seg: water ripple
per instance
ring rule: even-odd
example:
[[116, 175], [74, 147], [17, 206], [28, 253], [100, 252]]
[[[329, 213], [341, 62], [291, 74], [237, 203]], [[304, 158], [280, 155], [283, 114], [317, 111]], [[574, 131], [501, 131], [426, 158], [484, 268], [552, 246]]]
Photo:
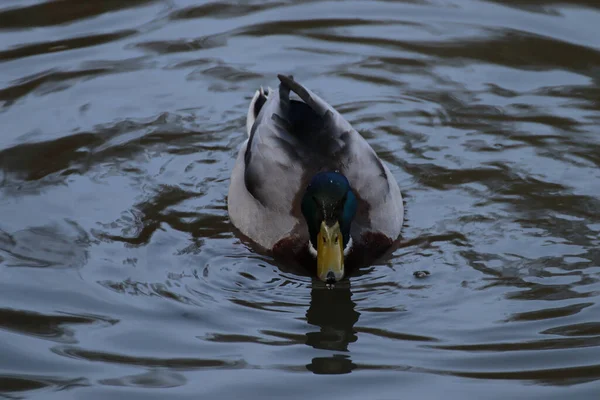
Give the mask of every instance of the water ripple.
[[[0, 116], [5, 130], [0, 138], [0, 300], [0, 398], [152, 398], [281, 397], [299, 399], [332, 392], [345, 399], [396, 398], [399, 390], [413, 398], [438, 398], [453, 392], [466, 398], [593, 398], [599, 387], [600, 325], [597, 316], [600, 287], [599, 84], [598, 5], [590, 0], [569, 2], [493, 0], [431, 1], [322, 1], [212, 2], [131, 0], [98, 2], [9, 0], [0, 7]], [[290, 73], [340, 110], [389, 165], [405, 196], [407, 221], [398, 251], [330, 289], [310, 273], [276, 261], [236, 234], [227, 216], [226, 201], [230, 172], [242, 141], [247, 105], [258, 86], [277, 86], [276, 73]]]

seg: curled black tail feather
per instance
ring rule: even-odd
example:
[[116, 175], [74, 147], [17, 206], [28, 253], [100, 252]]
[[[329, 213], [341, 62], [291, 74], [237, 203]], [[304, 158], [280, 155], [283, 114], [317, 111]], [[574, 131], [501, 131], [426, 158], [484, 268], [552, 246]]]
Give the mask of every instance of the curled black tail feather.
[[324, 119], [326, 123], [334, 124], [334, 121], [329, 121], [327, 120], [332, 119], [333, 115], [330, 111], [327, 105], [313, 99], [309, 92], [300, 84], [293, 79], [293, 76], [286, 76], [278, 73], [278, 77], [281, 83], [280, 87], [284, 86], [298, 95], [316, 114]]

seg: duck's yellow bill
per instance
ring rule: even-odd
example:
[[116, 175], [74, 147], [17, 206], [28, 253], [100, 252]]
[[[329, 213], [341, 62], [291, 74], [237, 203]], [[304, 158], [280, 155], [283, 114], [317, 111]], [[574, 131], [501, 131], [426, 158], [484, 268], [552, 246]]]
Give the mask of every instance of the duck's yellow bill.
[[317, 274], [320, 279], [328, 283], [333, 283], [342, 279], [344, 275], [344, 267], [343, 238], [340, 229], [339, 223], [336, 222], [333, 226], [328, 226], [324, 220], [321, 224], [320, 231], [317, 236]]

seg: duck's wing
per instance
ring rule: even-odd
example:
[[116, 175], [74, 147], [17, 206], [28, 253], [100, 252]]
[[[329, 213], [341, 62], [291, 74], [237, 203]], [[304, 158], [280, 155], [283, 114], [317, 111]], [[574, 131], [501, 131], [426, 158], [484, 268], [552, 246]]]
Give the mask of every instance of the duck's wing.
[[303, 159], [310, 159], [307, 149], [300, 142], [298, 133], [301, 127], [320, 122], [311, 109], [303, 103], [290, 100], [289, 95], [290, 89], [280, 84], [279, 90], [258, 90], [252, 100], [247, 115], [247, 123], [248, 138], [241, 148], [232, 172], [228, 198], [228, 210], [232, 222], [241, 232], [266, 249], [270, 249], [280, 240], [292, 235], [301, 236], [308, 236], [298, 207], [299, 201], [298, 194], [305, 186], [306, 166], [310, 164]]
[[[302, 144], [293, 112], [298, 113], [301, 107], [297, 104], [292, 105], [289, 95], [291, 90], [286, 85], [280, 85], [278, 91], [271, 90], [264, 100], [257, 100], [264, 103], [259, 111], [255, 105], [254, 112], [258, 111], [249, 133], [249, 137], [244, 154], [244, 184], [246, 189], [256, 201], [266, 208], [284, 213], [289, 213], [304, 178], [310, 157], [309, 151]], [[316, 119], [314, 115], [307, 113], [306, 118]]]

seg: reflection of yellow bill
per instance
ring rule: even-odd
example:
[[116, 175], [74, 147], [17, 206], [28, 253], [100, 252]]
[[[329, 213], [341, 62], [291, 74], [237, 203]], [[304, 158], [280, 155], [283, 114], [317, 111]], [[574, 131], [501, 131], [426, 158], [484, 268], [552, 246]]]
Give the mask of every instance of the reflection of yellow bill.
[[333, 280], [338, 281], [342, 279], [344, 275], [344, 266], [343, 239], [338, 221], [332, 226], [328, 226], [324, 220], [321, 224], [320, 231], [317, 236], [317, 275], [321, 280], [329, 283]]

